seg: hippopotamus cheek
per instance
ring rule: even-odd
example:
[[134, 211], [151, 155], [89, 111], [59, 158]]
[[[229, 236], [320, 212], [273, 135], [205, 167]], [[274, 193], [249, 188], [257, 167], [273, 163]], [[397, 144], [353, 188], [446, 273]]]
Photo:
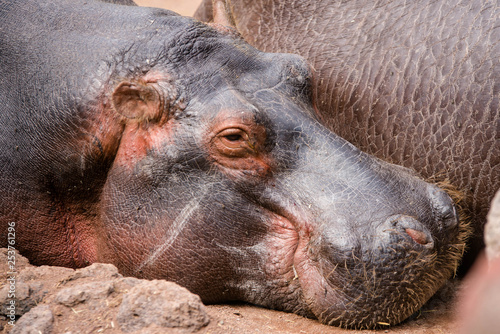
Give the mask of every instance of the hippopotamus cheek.
[[[252, 246], [250, 254], [257, 255], [264, 264], [260, 267], [263, 269], [261, 282], [257, 284], [252, 283], [252, 289], [242, 289], [245, 300], [249, 300], [256, 304], [268, 307], [300, 313], [305, 316], [314, 316], [308, 312], [308, 308], [303, 302], [301, 296], [301, 289], [299, 277], [295, 268], [294, 261], [299, 243], [299, 233], [290, 221], [278, 215], [271, 213], [268, 221], [269, 225], [268, 232], [265, 236], [256, 246]], [[237, 285], [245, 286], [248, 283], [245, 275], [238, 281]], [[273, 295], [273, 299], [268, 297]], [[289, 302], [291, 306], [287, 305]]]

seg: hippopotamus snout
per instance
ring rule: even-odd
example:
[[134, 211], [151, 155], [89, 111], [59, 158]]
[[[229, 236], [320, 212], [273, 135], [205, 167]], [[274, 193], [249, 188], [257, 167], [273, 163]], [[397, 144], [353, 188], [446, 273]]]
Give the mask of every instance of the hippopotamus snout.
[[[432, 210], [428, 225], [414, 217], [402, 214], [398, 214], [387, 218], [383, 223], [376, 227], [377, 232], [389, 239], [393, 239], [394, 234], [400, 238], [396, 242], [400, 239], [405, 240], [409, 237], [418, 245], [409, 245], [409, 247], [417, 247], [421, 246], [431, 250], [440, 245], [446, 244], [452, 241], [458, 235], [459, 217], [455, 206], [452, 200], [444, 191], [433, 185], [428, 185], [429, 201]], [[388, 241], [389, 243], [394, 241]]]
[[[299, 232], [299, 240], [295, 258], [295, 266], [306, 300], [315, 299], [310, 305], [310, 311], [324, 323], [346, 327], [373, 327], [380, 323], [397, 323], [418, 309], [418, 300], [422, 302], [431, 297], [435, 288], [456, 269], [461, 251], [461, 236], [457, 211], [452, 200], [443, 190], [416, 177], [411, 170], [394, 166], [368, 156], [345, 142], [341, 142], [313, 126], [309, 130], [303, 122], [301, 140], [308, 152], [294, 159], [302, 162], [295, 166], [299, 172], [286, 179], [284, 194], [295, 197], [293, 203], [309, 203], [301, 211], [309, 233]], [[302, 190], [294, 195], [292, 186]], [[316, 134], [313, 138], [306, 135], [310, 131]], [[317, 296], [322, 292], [325, 296], [322, 301]], [[406, 306], [394, 309], [394, 304]]]
[[[455, 206], [450, 197], [443, 191], [433, 185], [428, 185], [426, 190], [434, 195], [428, 198], [428, 204], [431, 209], [417, 217], [417, 215], [401, 214], [390, 215], [384, 219], [366, 223], [358, 222], [361, 226], [367, 225], [357, 231], [351, 230], [346, 234], [357, 235], [359, 239], [359, 247], [371, 250], [372, 254], [397, 246], [402, 253], [418, 252], [423, 257], [433, 252], [440, 252], [441, 248], [454, 242], [459, 234], [459, 217]], [[355, 248], [350, 244], [338, 246], [338, 240], [324, 240], [330, 253], [332, 258], [332, 262], [343, 262], [337, 255], [343, 253], [350, 253]], [[403, 258], [406, 256], [399, 253], [393, 253], [394, 258]], [[339, 221], [329, 224], [336, 227]], [[332, 238], [339, 238], [336, 232]], [[376, 257], [372, 257], [370, 261], [376, 261]], [[439, 207], [439, 211], [431, 210]]]
[[[305, 265], [297, 265], [299, 276], [305, 278], [301, 283], [307, 299], [324, 291], [325, 299], [311, 303], [311, 312], [324, 323], [348, 328], [368, 328], [383, 324], [396, 323], [401, 321], [419, 308], [417, 300], [424, 301], [430, 298], [439, 285], [437, 282], [446, 278], [458, 267], [459, 254], [463, 248], [456, 210], [450, 199], [444, 192], [437, 197], [429, 197], [427, 205], [429, 209], [424, 214], [393, 214], [382, 220], [367, 222], [358, 221], [358, 228], [339, 233], [339, 228], [346, 220], [337, 220], [327, 225], [318, 238], [311, 237], [306, 251], [298, 250], [299, 258], [305, 262], [309, 260], [315, 264], [320, 275], [308, 273]], [[437, 206], [444, 210], [435, 213], [432, 209]]]

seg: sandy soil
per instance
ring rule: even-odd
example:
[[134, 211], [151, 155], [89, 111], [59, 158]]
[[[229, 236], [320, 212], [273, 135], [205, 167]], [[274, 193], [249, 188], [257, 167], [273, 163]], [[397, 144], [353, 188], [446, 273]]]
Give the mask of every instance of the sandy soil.
[[292, 314], [259, 308], [254, 306], [237, 304], [235, 305], [216, 305], [208, 306], [208, 313], [211, 319], [210, 323], [206, 328], [201, 330], [200, 333], [212, 334], [235, 333], [247, 334], [254, 333], [289, 334], [355, 334], [382, 333], [405, 334], [455, 334], [459, 333], [459, 326], [454, 320], [453, 312], [449, 310], [442, 312], [438, 311], [435, 315], [432, 310], [427, 310], [428, 314], [423, 314], [392, 328], [377, 330], [366, 330], [362, 331], [352, 330], [346, 330], [334, 327], [323, 325], [314, 320], [308, 319]]

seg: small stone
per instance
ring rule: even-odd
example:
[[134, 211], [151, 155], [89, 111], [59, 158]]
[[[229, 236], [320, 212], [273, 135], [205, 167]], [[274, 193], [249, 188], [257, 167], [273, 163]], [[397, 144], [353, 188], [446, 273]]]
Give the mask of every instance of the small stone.
[[47, 333], [51, 333], [54, 319], [53, 315], [48, 305], [41, 305], [31, 309], [28, 313], [24, 314], [16, 323], [16, 324], [10, 332], [10, 334], [32, 334]]
[[79, 269], [77, 269], [74, 275], [70, 280], [74, 280], [87, 277], [102, 278], [118, 278], [123, 276], [119, 273], [117, 267], [111, 264], [99, 263], [95, 263], [87, 267]]
[[199, 296], [191, 293], [186, 289], [174, 283], [165, 281], [156, 280], [152, 281], [145, 281], [131, 288], [129, 292], [124, 296], [116, 318], [121, 329], [125, 332], [133, 332], [154, 325], [166, 328], [182, 328], [188, 331], [194, 331], [198, 330], [209, 323], [209, 318]]
[[80, 303], [86, 302], [91, 299], [104, 300], [110, 294], [114, 291], [114, 287], [113, 282], [109, 281], [103, 282], [94, 282], [90, 283], [82, 284], [72, 287], [63, 289], [58, 292], [55, 298], [55, 301], [60, 304], [70, 307], [72, 307]]

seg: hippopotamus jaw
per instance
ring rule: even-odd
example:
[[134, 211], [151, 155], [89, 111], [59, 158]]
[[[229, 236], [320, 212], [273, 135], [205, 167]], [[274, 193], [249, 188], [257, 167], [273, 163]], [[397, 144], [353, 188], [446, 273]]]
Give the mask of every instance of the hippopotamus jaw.
[[[400, 231], [383, 231], [384, 226], [380, 226], [380, 233], [387, 233], [393, 238], [392, 243], [385, 244], [386, 240], [371, 240], [372, 244], [364, 245], [356, 244], [355, 240], [350, 240], [355, 246], [348, 250], [333, 250], [325, 246], [324, 241], [312, 222], [297, 212], [276, 214], [265, 209], [269, 222], [268, 235], [274, 236], [246, 249], [219, 245], [225, 252], [237, 254], [236, 258], [248, 257], [250, 253], [260, 254], [260, 269], [241, 269], [243, 274], [228, 286], [237, 295], [234, 299], [242, 299], [263, 306], [295, 313], [317, 319], [326, 324], [350, 328], [369, 328], [397, 324], [418, 310], [456, 269], [463, 245], [449, 245], [440, 249], [415, 241], [401, 226]], [[396, 215], [387, 219], [389, 224], [398, 219], [404, 224], [407, 217]], [[259, 280], [258, 271], [266, 280]], [[379, 253], [375, 254], [379, 247]]]
[[376, 248], [359, 244], [348, 251], [339, 251], [337, 255], [330, 248], [330, 257], [314, 250], [320, 247], [321, 240], [314, 240], [314, 235], [302, 235], [299, 239], [293, 262], [293, 271], [296, 279], [300, 285], [301, 294], [306, 311], [325, 324], [349, 328], [373, 328], [397, 324], [416, 312], [456, 270], [464, 247], [462, 238], [466, 233], [461, 234], [458, 240], [454, 240], [455, 244], [444, 245], [438, 249], [434, 247], [434, 242], [422, 245], [404, 230], [397, 232], [392, 230], [388, 233], [394, 241]]

